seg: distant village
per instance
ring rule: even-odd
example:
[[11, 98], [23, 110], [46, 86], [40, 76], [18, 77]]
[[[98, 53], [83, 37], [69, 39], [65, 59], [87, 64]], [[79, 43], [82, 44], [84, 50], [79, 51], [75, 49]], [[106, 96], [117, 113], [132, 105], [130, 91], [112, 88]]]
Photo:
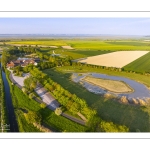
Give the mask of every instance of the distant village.
[[40, 61], [40, 59], [38, 58], [18, 58], [17, 60], [13, 60], [7, 63], [6, 66], [8, 68], [13, 68], [17, 66], [25, 67], [30, 64], [32, 64], [36, 66]]

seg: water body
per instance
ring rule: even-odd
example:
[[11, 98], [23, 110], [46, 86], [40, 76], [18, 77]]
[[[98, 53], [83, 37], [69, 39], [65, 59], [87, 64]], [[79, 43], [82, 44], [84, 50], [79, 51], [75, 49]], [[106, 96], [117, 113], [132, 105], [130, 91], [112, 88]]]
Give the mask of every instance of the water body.
[[6, 40], [17, 39], [43, 39], [47, 38], [45, 39], [84, 39], [88, 38], [93, 39], [100, 39], [104, 40], [109, 39], [120, 39], [118, 40], [123, 39], [148, 39], [150, 38], [145, 36], [131, 35], [120, 35], [98, 34], [0, 34], [0, 39], [8, 39]]
[[[130, 79], [122, 77], [106, 75], [107, 74], [91, 73], [86, 73], [79, 76], [78, 73], [73, 73], [73, 78], [72, 78], [74, 82], [80, 82], [82, 85], [83, 86], [89, 91], [97, 94], [103, 94], [108, 93], [121, 97], [121, 96], [125, 96], [129, 99], [135, 98], [136, 99], [141, 99], [145, 100], [150, 98], [150, 91], [145, 85]], [[112, 92], [111, 92], [105, 89], [99, 87], [95, 85], [89, 83], [85, 81], [81, 80], [83, 78], [88, 75], [89, 75], [96, 78], [100, 78], [114, 80], [123, 81], [129, 85], [130, 87], [134, 89], [134, 92], [130, 93], [118, 93], [120, 94]]]
[[10, 88], [7, 80], [5, 72], [2, 70], [2, 77], [4, 84], [5, 98], [6, 103], [6, 107], [8, 115], [8, 119], [10, 128], [8, 129], [11, 129], [7, 131], [9, 132], [19, 132], [18, 127], [18, 126], [15, 115], [13, 106], [10, 92]]

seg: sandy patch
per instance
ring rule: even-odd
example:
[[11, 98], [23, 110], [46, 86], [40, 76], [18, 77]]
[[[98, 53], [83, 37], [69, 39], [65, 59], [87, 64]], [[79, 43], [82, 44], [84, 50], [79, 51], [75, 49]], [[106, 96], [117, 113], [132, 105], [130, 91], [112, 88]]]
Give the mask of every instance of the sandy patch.
[[106, 54], [94, 56], [85, 58], [85, 59], [78, 62], [84, 63], [96, 65], [103, 66], [114, 67], [121, 68], [126, 65], [137, 59], [142, 56], [148, 53], [150, 51], [116, 51], [118, 52], [114, 52]]
[[86, 76], [86, 77], [81, 80], [83, 80], [92, 84], [96, 85], [112, 92], [121, 93], [126, 93], [135, 91], [130, 87], [130, 86], [125, 83], [121, 81], [118, 81], [106, 79], [96, 78], [88, 76]]
[[56, 46], [48, 46], [51, 48], [59, 48]]
[[62, 48], [67, 49], [75, 49], [70, 46], [62, 46]]

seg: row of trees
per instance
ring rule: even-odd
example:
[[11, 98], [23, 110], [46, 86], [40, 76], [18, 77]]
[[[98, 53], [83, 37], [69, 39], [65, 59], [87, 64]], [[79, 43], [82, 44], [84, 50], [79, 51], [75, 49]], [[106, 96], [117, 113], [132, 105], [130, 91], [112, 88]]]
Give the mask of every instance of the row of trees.
[[114, 71], [123, 71], [123, 69], [121, 68], [113, 67], [101, 66], [89, 64], [77, 62], [73, 61], [72, 64], [72, 66], [77, 66], [84, 67], [88, 67], [93, 68], [102, 69]]
[[96, 114], [96, 111], [89, 108], [87, 104], [84, 99], [82, 99], [78, 97], [74, 94], [71, 93], [65, 89], [60, 85], [49, 78], [48, 78], [46, 74], [43, 73], [43, 72], [36, 68], [34, 68], [34, 69], [30, 71], [31, 75], [39, 80], [45, 87], [46, 88], [51, 92], [62, 105], [63, 106], [69, 111], [74, 114], [77, 114], [79, 112], [84, 115], [88, 120]]

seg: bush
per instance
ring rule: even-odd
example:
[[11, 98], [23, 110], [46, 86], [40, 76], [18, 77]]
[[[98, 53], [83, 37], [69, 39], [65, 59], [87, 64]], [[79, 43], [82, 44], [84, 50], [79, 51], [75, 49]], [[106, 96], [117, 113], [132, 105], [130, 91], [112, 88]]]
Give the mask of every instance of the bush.
[[55, 114], [59, 116], [60, 115], [62, 114], [62, 111], [60, 107], [58, 108], [56, 108], [55, 113]]
[[142, 106], [146, 106], [147, 104], [144, 100], [140, 99], [139, 100], [139, 105]]
[[30, 93], [29, 96], [30, 100], [31, 99], [36, 96], [32, 93]]
[[101, 131], [104, 132], [128, 132], [129, 130], [129, 128], [125, 127], [127, 126], [121, 125], [116, 125], [112, 122], [109, 122], [101, 121], [100, 126]]
[[27, 90], [24, 86], [22, 89], [23, 93], [27, 93]]
[[33, 123], [31, 124], [36, 123], [40, 124], [42, 119], [41, 114], [37, 113], [39, 112], [30, 111], [29, 112], [24, 114], [26, 119], [28, 123]]
[[126, 96], [122, 96], [120, 99], [121, 103], [127, 104], [128, 102], [128, 101]]
[[41, 103], [40, 106], [40, 107], [44, 109], [46, 106], [46, 104], [45, 103]]

